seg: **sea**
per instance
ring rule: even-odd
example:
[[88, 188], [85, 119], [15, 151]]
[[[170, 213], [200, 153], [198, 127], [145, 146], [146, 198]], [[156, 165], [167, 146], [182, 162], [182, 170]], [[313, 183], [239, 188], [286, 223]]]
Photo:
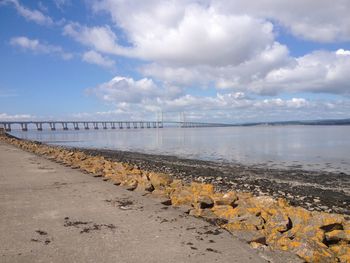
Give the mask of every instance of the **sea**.
[[60, 130], [53, 131], [44, 129], [43, 131], [31, 130], [24, 132], [20, 130], [13, 130], [11, 134], [20, 138], [39, 141], [44, 143], [63, 146], [136, 152], [149, 154], [168, 155], [185, 158], [248, 165], [259, 167], [312, 170], [316, 170], [350, 174], [350, 126], [328, 126], [286, 125], [284, 126], [266, 126], [189, 128], [171, 127], [143, 129], [71, 130], [66, 131]]

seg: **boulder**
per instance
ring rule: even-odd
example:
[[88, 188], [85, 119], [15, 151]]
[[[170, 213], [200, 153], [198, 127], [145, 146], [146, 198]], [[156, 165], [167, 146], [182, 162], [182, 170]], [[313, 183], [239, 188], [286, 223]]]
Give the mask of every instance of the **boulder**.
[[231, 191], [224, 194], [217, 194], [213, 195], [213, 197], [215, 205], [227, 205], [234, 206], [236, 201], [238, 200], [238, 197], [236, 193]]
[[325, 233], [325, 237], [327, 241], [341, 241], [350, 242], [350, 230], [333, 230], [333, 231]]
[[148, 174], [148, 177], [150, 181], [154, 188], [155, 189], [160, 189], [165, 188], [165, 187], [170, 185], [173, 181], [173, 179], [170, 175], [162, 173], [154, 173], [152, 172]]
[[347, 263], [350, 262], [350, 245], [348, 244], [338, 244], [330, 247], [331, 251], [335, 254], [336, 254], [339, 261], [339, 262], [343, 263]]
[[181, 189], [177, 189], [170, 194], [170, 196], [172, 203], [173, 206], [181, 206], [183, 205], [192, 206], [194, 198], [192, 192], [187, 188], [183, 188]]
[[212, 208], [214, 206], [214, 202], [211, 197], [210, 197], [206, 195], [199, 195], [197, 199], [197, 201], [199, 205], [200, 208], [203, 209]]
[[136, 189], [138, 184], [138, 181], [137, 180], [133, 178], [130, 178], [122, 182], [121, 183], [120, 185], [124, 187], [127, 190], [132, 191]]

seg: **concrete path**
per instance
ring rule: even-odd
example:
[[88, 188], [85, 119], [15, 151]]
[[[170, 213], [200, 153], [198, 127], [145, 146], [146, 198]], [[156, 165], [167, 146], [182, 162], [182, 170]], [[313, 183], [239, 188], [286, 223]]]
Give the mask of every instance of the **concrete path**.
[[256, 252], [247, 245], [233, 238], [229, 233], [218, 229], [201, 220], [186, 215], [177, 209], [165, 206], [153, 199], [134, 192], [130, 192], [97, 178], [66, 167], [0, 142], [0, 262], [164, 262], [265, 262]]

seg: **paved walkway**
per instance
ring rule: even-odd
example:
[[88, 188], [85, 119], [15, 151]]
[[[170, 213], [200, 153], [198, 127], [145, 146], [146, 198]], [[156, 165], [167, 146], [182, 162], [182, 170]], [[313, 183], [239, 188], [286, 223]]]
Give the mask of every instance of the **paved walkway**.
[[174, 208], [165, 206], [150, 198], [141, 196], [141, 194], [127, 191], [103, 180], [66, 167], [0, 142], [0, 262], [163, 262], [265, 262], [248, 245], [236, 240], [226, 232], [218, 229], [201, 220], [186, 215]]

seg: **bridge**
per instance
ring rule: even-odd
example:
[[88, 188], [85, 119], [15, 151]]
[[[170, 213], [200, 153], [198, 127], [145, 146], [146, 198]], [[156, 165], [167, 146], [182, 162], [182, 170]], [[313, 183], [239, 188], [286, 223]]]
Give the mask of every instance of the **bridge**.
[[103, 129], [132, 129], [142, 128], [140, 129], [149, 128], [163, 128], [164, 126], [175, 127], [173, 126], [184, 128], [212, 127], [222, 127], [233, 126], [232, 124], [212, 123], [197, 122], [179, 121], [0, 121], [0, 125], [8, 132], [12, 130], [14, 125], [17, 125], [23, 131], [28, 131], [30, 127], [36, 129], [41, 132], [45, 127], [49, 130], [55, 131], [56, 129], [69, 130], [69, 129], [76, 130], [85, 129], [83, 130], [96, 129], [94, 130]]

